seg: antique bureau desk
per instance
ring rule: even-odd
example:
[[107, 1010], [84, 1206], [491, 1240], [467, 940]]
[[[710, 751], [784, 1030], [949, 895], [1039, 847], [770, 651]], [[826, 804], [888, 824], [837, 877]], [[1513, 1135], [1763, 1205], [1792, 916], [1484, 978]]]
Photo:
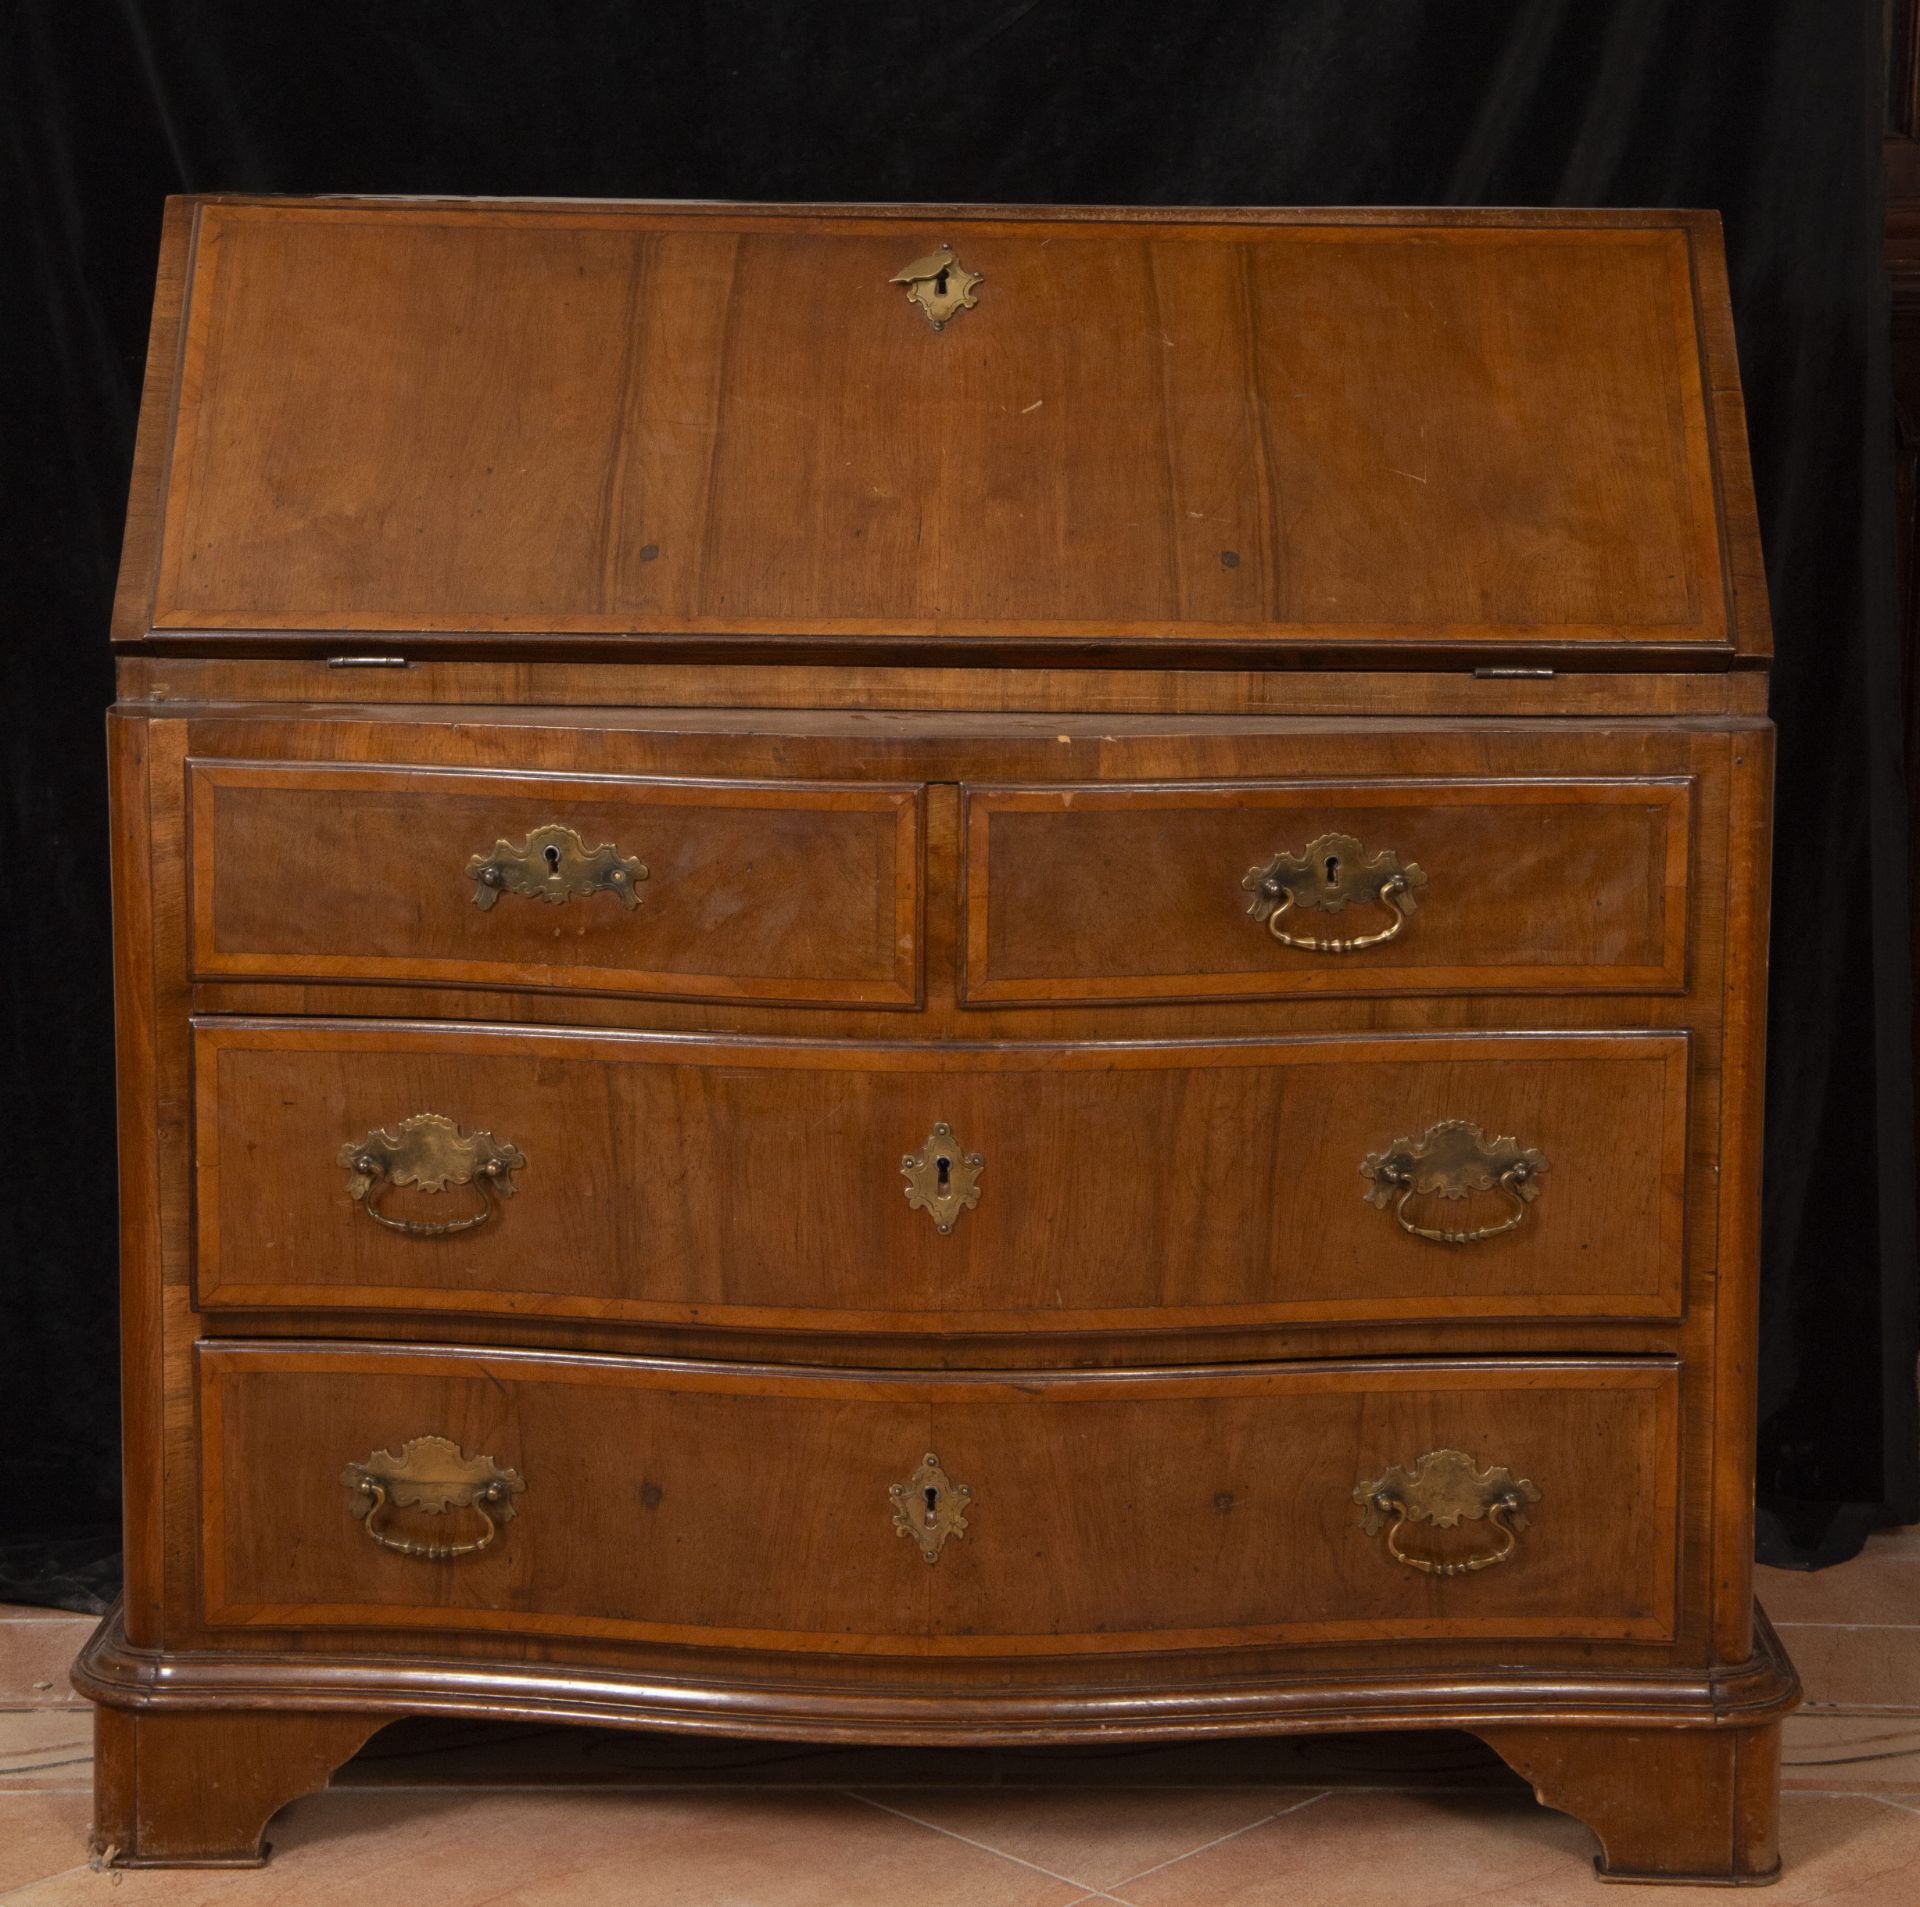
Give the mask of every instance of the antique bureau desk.
[[1754, 1881], [1774, 1870], [1779, 1723], [1796, 1684], [1751, 1597], [1752, 1385], [1770, 765], [1766, 611], [1718, 223], [1697, 213], [1178, 212], [201, 199], [169, 205], [116, 622], [120, 699], [111, 717], [123, 1194], [127, 1594], [76, 1670], [98, 1710], [97, 1844], [119, 1862], [255, 1861], [267, 1819], [401, 1714], [470, 1714], [854, 1743], [1054, 1743], [1421, 1726], [1470, 1728], [1597, 1837], [1607, 1875]]

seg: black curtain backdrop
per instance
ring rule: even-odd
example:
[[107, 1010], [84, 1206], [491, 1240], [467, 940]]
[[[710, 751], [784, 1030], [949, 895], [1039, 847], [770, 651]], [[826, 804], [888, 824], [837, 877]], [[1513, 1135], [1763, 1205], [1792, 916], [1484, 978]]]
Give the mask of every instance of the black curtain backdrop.
[[1706, 205], [1724, 213], [1778, 645], [1779, 781], [1761, 1397], [1762, 1552], [1775, 1560], [1836, 1560], [1877, 1521], [1920, 1519], [1915, 1410], [1914, 1166], [1886, 312], [1880, 264], [1882, 32], [1878, 0], [1238, 0], [1226, 4], [1044, 3], [637, 4], [632, 0], [12, 0], [0, 20], [0, 133], [12, 165], [0, 275], [0, 376], [8, 393], [0, 587], [5, 683], [5, 1257], [0, 1282], [0, 1594], [83, 1603], [110, 1583], [116, 1496], [115, 1267], [107, 855], [101, 713], [112, 695], [106, 635], [163, 193], [200, 190], [1227, 204]]

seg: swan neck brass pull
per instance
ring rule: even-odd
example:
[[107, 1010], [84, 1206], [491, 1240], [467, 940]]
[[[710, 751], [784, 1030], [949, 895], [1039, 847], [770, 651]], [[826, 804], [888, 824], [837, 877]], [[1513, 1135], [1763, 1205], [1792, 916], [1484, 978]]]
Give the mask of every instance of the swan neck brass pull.
[[981, 1194], [979, 1181], [985, 1164], [982, 1154], [962, 1150], [949, 1124], [937, 1121], [918, 1154], [903, 1155], [900, 1169], [906, 1181], [905, 1192], [910, 1208], [927, 1210], [940, 1234], [950, 1234], [961, 1211], [977, 1207]]
[[[377, 1129], [340, 1147], [336, 1162], [347, 1170], [347, 1192], [378, 1225], [418, 1238], [446, 1236], [474, 1229], [492, 1216], [498, 1199], [515, 1195], [512, 1171], [525, 1167], [527, 1160], [517, 1147], [482, 1130], [463, 1135], [455, 1121], [436, 1113], [418, 1113], [402, 1121], [395, 1130]], [[389, 1186], [414, 1186], [431, 1194], [471, 1183], [478, 1189], [479, 1208], [453, 1220], [427, 1221], [396, 1218], [380, 1208]]]
[[910, 1478], [889, 1486], [895, 1536], [912, 1538], [929, 1566], [937, 1561], [948, 1537], [964, 1537], [968, 1526], [965, 1511], [973, 1496], [969, 1486], [952, 1483], [934, 1452], [928, 1452]]
[[[525, 1491], [525, 1482], [515, 1470], [497, 1465], [491, 1457], [467, 1457], [458, 1445], [445, 1437], [425, 1436], [412, 1439], [397, 1450], [375, 1451], [365, 1460], [347, 1465], [339, 1480], [348, 1493], [350, 1513], [360, 1520], [369, 1539], [383, 1549], [418, 1560], [444, 1561], [478, 1553], [493, 1545], [501, 1529], [515, 1514], [514, 1498]], [[390, 1534], [383, 1524], [390, 1508], [418, 1508], [437, 1515], [470, 1509], [478, 1515], [485, 1533], [465, 1540], [425, 1541]]]
[[[1241, 885], [1251, 896], [1247, 912], [1266, 925], [1273, 939], [1282, 945], [1311, 953], [1348, 954], [1390, 942], [1401, 933], [1419, 905], [1418, 889], [1426, 885], [1427, 875], [1417, 863], [1405, 862], [1390, 848], [1370, 857], [1360, 839], [1344, 833], [1327, 833], [1311, 841], [1300, 855], [1283, 850], [1246, 873]], [[1338, 914], [1355, 905], [1378, 905], [1390, 916], [1387, 927], [1354, 937], [1312, 936], [1288, 930], [1295, 911]]]
[[[1501, 1465], [1479, 1470], [1473, 1457], [1457, 1449], [1444, 1448], [1426, 1452], [1410, 1466], [1394, 1465], [1378, 1478], [1354, 1487], [1353, 1500], [1363, 1508], [1363, 1531], [1370, 1537], [1385, 1531], [1385, 1548], [1394, 1562], [1418, 1572], [1439, 1577], [1457, 1577], [1488, 1569], [1511, 1559], [1529, 1522], [1528, 1507], [1541, 1499], [1540, 1488]], [[1496, 1547], [1453, 1558], [1419, 1554], [1405, 1549], [1400, 1540], [1407, 1523], [1426, 1522], [1441, 1530], [1485, 1519], [1497, 1534]]]
[[[1549, 1160], [1537, 1149], [1523, 1149], [1512, 1136], [1487, 1137], [1478, 1125], [1460, 1119], [1438, 1121], [1417, 1141], [1402, 1136], [1383, 1153], [1369, 1154], [1358, 1170], [1371, 1184], [1364, 1197], [1380, 1210], [1392, 1205], [1398, 1223], [1410, 1236], [1448, 1245], [1464, 1245], [1495, 1238], [1518, 1227], [1541, 1192], [1540, 1178], [1549, 1168]], [[1453, 1230], [1419, 1224], [1407, 1212], [1409, 1201], [1417, 1195], [1464, 1201], [1472, 1192], [1498, 1190], [1510, 1200], [1514, 1210], [1501, 1221], [1468, 1230]]]
[[465, 872], [476, 884], [473, 901], [483, 911], [491, 911], [503, 892], [560, 905], [572, 898], [611, 892], [630, 912], [641, 904], [636, 885], [648, 879], [648, 868], [637, 859], [620, 855], [613, 843], [602, 843], [590, 849], [575, 830], [555, 823], [535, 828], [518, 847], [500, 838], [490, 853], [471, 856]]

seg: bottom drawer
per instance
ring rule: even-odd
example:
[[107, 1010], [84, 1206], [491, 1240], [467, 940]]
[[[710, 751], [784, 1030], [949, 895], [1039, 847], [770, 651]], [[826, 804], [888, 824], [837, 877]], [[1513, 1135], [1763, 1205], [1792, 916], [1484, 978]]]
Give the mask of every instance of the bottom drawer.
[[871, 1374], [479, 1350], [206, 1343], [200, 1347], [205, 1612], [211, 1625], [412, 1627], [896, 1655], [1017, 1655], [1452, 1636], [1667, 1640], [1675, 1634], [1678, 1367], [1666, 1360], [1331, 1363], [1097, 1373]]

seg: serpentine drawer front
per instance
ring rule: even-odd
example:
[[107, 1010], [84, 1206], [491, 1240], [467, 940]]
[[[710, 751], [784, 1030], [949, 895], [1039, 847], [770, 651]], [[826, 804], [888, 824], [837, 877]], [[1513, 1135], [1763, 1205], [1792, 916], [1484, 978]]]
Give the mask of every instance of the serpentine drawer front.
[[1083, 1329], [1437, 1318], [1677, 1318], [1682, 1299], [1689, 1044], [1683, 1033], [1397, 1035], [1108, 1045], [884, 1045], [283, 1022], [210, 1023], [197, 1031], [199, 1301], [208, 1308], [318, 1306], [882, 1331]]
[[917, 788], [558, 777], [272, 763], [194, 762], [191, 767], [195, 971], [205, 977], [340, 978], [911, 1007], [919, 988], [920, 794]]
[[967, 792], [967, 998], [976, 1003], [1454, 992], [1673, 992], [1684, 987], [1691, 802], [1687, 780], [1417, 781], [1386, 779], [1345, 784], [1246, 782], [1214, 786], [973, 788]]
[[[1673, 1635], [1678, 1375], [1663, 1361], [1268, 1366], [1105, 1375], [887, 1376], [465, 1351], [205, 1345], [200, 1352], [207, 1617], [214, 1625], [405, 1625], [815, 1651], [969, 1656], [1451, 1637], [1661, 1638]], [[453, 1558], [409, 1555], [394, 1545], [473, 1546]]]
[[876, 1744], [1112, 1744], [1348, 1728], [1470, 1728], [1600, 1838], [1610, 1874], [1751, 1882], [1773, 1872], [1779, 1726], [1797, 1688], [1751, 1596], [1770, 754], [1767, 611], [1717, 220], [1689, 211], [1298, 212], [200, 199], [170, 204], [118, 597], [112, 739], [127, 1593], [75, 1674], [95, 1710], [100, 1862], [248, 1863], [273, 1815], [397, 1716], [427, 1713]]

